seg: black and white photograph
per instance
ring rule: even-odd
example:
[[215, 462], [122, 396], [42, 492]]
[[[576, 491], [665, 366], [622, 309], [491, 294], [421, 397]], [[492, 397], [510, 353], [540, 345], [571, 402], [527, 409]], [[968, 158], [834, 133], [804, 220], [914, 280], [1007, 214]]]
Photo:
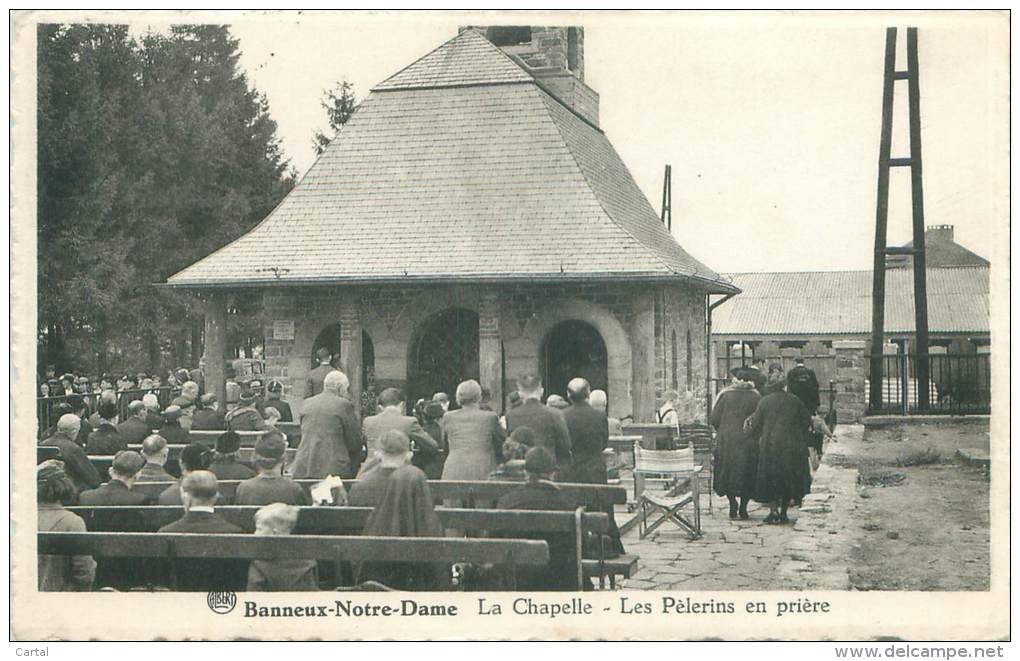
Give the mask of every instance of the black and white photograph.
[[119, 11], [16, 11], [11, 14], [11, 638], [17, 640], [631, 640], [998, 641], [1009, 640], [1009, 330], [1010, 12], [998, 11]]

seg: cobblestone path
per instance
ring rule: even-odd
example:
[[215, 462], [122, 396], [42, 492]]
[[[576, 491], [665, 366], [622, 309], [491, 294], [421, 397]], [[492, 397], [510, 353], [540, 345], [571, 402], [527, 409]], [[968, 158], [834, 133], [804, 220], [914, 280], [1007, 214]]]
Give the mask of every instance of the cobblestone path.
[[[847, 562], [854, 532], [850, 524], [856, 493], [857, 470], [830, 465], [824, 461], [815, 475], [812, 490], [800, 509], [790, 508], [790, 525], [766, 525], [761, 523], [769, 509], [754, 503], [749, 507], [750, 520], [729, 520], [726, 499], [715, 496], [712, 515], [707, 512], [707, 496], [702, 495], [702, 539], [692, 540], [670, 523], [665, 523], [645, 539], [639, 539], [636, 527], [623, 537], [627, 552], [640, 556], [639, 570], [632, 578], [618, 583], [622, 589], [749, 590], [849, 589]], [[861, 427], [846, 426], [839, 428], [840, 436], [863, 433]]]

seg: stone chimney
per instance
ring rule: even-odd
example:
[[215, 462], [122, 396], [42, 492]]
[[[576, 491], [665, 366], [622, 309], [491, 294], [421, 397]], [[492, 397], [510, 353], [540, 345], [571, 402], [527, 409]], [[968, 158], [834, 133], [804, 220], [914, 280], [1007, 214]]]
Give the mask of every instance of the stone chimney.
[[930, 225], [926, 227], [925, 236], [925, 241], [926, 245], [933, 243], [945, 244], [954, 242], [954, 225], [943, 224], [941, 225]]
[[522, 65], [533, 75], [540, 86], [588, 122], [598, 127], [599, 111], [599, 95], [584, 83], [584, 29], [577, 26], [502, 26], [462, 26], [460, 30], [475, 29]]

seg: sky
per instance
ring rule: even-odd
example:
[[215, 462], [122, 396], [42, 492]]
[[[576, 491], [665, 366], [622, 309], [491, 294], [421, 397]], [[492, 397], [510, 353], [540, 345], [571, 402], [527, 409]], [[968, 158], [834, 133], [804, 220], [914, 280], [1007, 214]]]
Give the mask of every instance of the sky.
[[[654, 208], [660, 208], [664, 164], [673, 166], [673, 233], [686, 250], [719, 272], [870, 269], [873, 252], [885, 26], [918, 25], [926, 224], [954, 224], [957, 242], [992, 260], [1008, 237], [1008, 15], [956, 13], [881, 15], [862, 13], [596, 13], [541, 14], [347, 13], [261, 13], [238, 15], [229, 21], [242, 51], [240, 63], [255, 87], [266, 94], [285, 153], [300, 175], [314, 162], [312, 134], [328, 125], [319, 99], [337, 80], [349, 79], [361, 99], [370, 88], [455, 35], [458, 25], [517, 24], [584, 26], [585, 81], [600, 94], [600, 123]], [[909, 169], [893, 170], [890, 191], [889, 246], [911, 240]], [[908, 156], [906, 83], [897, 83], [892, 156]], [[905, 68], [905, 30], [901, 28], [897, 68]]]

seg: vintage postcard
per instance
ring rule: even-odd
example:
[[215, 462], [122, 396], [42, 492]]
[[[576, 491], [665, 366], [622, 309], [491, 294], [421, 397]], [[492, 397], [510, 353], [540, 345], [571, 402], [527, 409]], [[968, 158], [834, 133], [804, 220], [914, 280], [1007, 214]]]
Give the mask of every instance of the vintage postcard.
[[[1009, 129], [1010, 19], [1008, 11], [508, 12], [466, 11], [25, 11], [12, 13], [11, 583], [13, 640], [647, 640], [982, 641], [953, 655], [995, 656], [1009, 637]], [[886, 643], [885, 656], [917, 656], [918, 650]]]

